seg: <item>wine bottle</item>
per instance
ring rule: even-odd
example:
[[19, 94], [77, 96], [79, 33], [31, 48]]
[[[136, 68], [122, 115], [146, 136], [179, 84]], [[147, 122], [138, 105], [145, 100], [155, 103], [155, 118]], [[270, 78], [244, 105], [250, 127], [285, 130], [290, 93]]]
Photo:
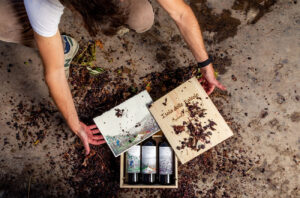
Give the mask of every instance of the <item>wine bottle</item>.
[[139, 183], [140, 173], [140, 167], [141, 151], [141, 147], [140, 145], [136, 145], [132, 147], [127, 151], [127, 165], [128, 183], [131, 184], [135, 184]]
[[173, 150], [165, 138], [160, 144], [159, 142], [159, 183], [163, 185], [168, 185], [174, 183], [174, 176], [173, 171], [174, 165], [174, 157]]
[[155, 183], [156, 169], [156, 146], [156, 142], [152, 139], [151, 138], [147, 140], [142, 144], [142, 180], [144, 184], [153, 184]]

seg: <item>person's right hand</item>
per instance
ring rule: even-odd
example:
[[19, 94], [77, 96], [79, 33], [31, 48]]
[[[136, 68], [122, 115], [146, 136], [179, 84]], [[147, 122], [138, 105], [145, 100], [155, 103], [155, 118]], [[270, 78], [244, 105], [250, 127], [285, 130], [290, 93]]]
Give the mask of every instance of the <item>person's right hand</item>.
[[212, 66], [212, 64], [209, 65], [205, 67], [201, 68], [202, 78], [198, 81], [200, 82], [207, 93], [209, 95], [214, 91], [215, 87], [216, 87], [224, 91], [226, 90], [226, 87], [224, 86], [216, 79], [214, 70]]
[[78, 135], [82, 142], [84, 146], [86, 152], [85, 153], [87, 156], [90, 152], [90, 149], [89, 144], [98, 145], [104, 144], [105, 142], [105, 141], [102, 135], [100, 135], [100, 133], [99, 129], [97, 129], [96, 125], [92, 125], [88, 126], [81, 122], [80, 123], [80, 128], [79, 130], [76, 134]]

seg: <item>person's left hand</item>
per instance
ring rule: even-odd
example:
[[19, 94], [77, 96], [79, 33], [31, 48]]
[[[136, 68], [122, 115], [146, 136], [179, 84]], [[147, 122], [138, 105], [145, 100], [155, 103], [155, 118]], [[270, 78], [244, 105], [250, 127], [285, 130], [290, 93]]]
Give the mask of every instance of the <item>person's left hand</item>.
[[201, 69], [202, 76], [200, 80], [199, 81], [209, 96], [213, 92], [215, 88], [216, 87], [222, 90], [226, 90], [225, 86], [222, 85], [215, 77], [214, 68], [213, 70], [212, 64], [211, 64], [207, 66], [202, 68]]

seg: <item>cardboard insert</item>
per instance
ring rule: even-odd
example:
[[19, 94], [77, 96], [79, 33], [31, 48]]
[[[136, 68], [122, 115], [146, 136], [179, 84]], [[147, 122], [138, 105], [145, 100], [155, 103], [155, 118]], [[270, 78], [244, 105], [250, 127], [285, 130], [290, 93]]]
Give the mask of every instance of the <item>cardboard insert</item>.
[[[130, 184], [126, 183], [127, 179], [126, 159], [126, 153], [122, 153], [120, 157], [120, 188], [178, 188], [178, 160], [176, 155], [174, 155], [174, 177], [175, 183], [170, 185], [162, 185], [158, 183], [156, 184], [151, 185], [143, 184]], [[162, 132], [158, 132], [158, 133], [154, 135], [151, 137], [150, 138], [154, 139], [156, 142], [157, 149], [158, 149], [158, 145], [162, 140], [163, 134]], [[158, 163], [157, 166], [158, 168]]]

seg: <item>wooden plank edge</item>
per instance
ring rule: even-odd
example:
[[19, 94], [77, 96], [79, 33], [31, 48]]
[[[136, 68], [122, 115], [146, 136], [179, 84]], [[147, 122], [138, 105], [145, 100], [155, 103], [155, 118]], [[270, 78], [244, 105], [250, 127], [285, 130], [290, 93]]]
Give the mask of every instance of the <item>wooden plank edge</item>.
[[162, 188], [170, 189], [172, 188], [176, 189], [174, 188], [178, 188], [178, 185], [174, 184], [176, 185], [133, 185], [125, 184], [121, 187], [119, 188], [145, 188], [149, 189], [149, 188], [153, 189]]
[[124, 154], [121, 154], [120, 159], [120, 188], [123, 188], [124, 184], [124, 165], [123, 167], [124, 163]]

